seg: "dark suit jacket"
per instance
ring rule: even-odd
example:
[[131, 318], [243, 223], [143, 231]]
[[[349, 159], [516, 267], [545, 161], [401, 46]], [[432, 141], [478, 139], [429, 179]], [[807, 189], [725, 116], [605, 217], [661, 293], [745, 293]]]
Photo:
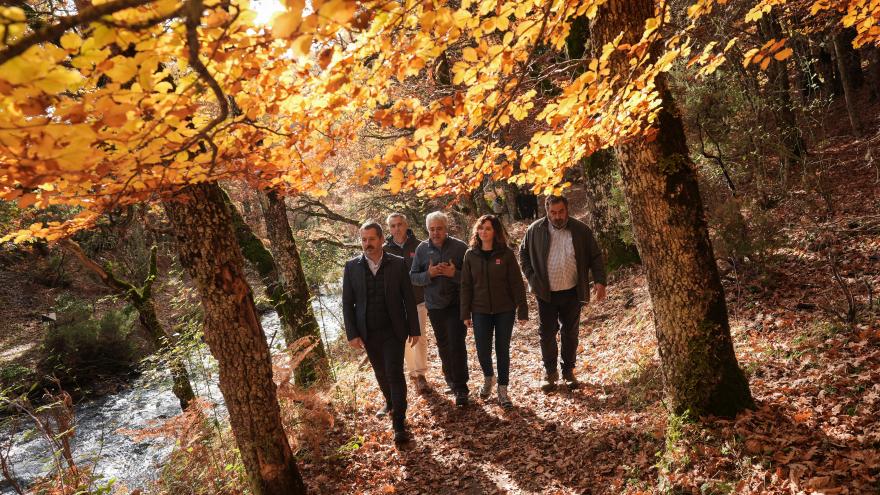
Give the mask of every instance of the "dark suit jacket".
[[[385, 298], [394, 333], [400, 340], [404, 340], [409, 336], [420, 336], [420, 331], [416, 304], [408, 270], [403, 258], [384, 252], [381, 272], [384, 276]], [[367, 298], [366, 277], [370, 269], [363, 254], [346, 262], [343, 277], [342, 305], [345, 331], [349, 341], [359, 337], [366, 342], [369, 338], [366, 322], [366, 304]]]

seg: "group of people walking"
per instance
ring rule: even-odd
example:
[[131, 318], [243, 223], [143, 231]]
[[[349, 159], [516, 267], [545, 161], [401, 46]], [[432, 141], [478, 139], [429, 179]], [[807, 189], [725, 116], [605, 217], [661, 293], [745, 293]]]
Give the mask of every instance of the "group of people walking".
[[[469, 404], [469, 376], [466, 340], [468, 327], [473, 327], [477, 355], [484, 378], [479, 396], [487, 400], [496, 386], [499, 405], [512, 406], [508, 390], [510, 375], [510, 346], [515, 320], [528, 320], [525, 277], [537, 300], [541, 349], [545, 373], [541, 388], [547, 392], [555, 389], [560, 376], [571, 389], [579, 385], [574, 373], [581, 307], [589, 301], [591, 280], [598, 300], [605, 298], [605, 272], [600, 250], [588, 226], [568, 215], [568, 200], [562, 196], [549, 196], [545, 202], [547, 215], [530, 225], [516, 255], [510, 247], [501, 220], [495, 215], [483, 215], [474, 224], [468, 244], [448, 234], [449, 219], [443, 212], [435, 211], [426, 216], [428, 240], [418, 241], [402, 213], [391, 213], [386, 222], [390, 234], [384, 239], [382, 226], [375, 222], [364, 223], [359, 230], [363, 253], [345, 263], [342, 300], [346, 336], [353, 347], [365, 349], [385, 401], [377, 416], [391, 415], [396, 444], [410, 440], [405, 421], [407, 398], [404, 364], [418, 393], [431, 391], [425, 376], [428, 366], [425, 334], [426, 320], [431, 320], [447, 392], [454, 395], [457, 407]], [[556, 345], [559, 333], [562, 346]]]

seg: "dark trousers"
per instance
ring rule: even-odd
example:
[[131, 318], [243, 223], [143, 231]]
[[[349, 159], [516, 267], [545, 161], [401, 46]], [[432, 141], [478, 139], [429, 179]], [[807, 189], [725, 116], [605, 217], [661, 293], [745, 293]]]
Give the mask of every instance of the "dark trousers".
[[465, 341], [467, 329], [460, 317], [460, 311], [458, 303], [439, 309], [428, 309], [428, 315], [434, 331], [439, 355], [441, 360], [443, 373], [447, 382], [451, 384], [454, 392], [468, 394], [467, 382], [469, 378], [467, 360], [467, 353]]
[[576, 288], [563, 291], [551, 292], [551, 298], [549, 302], [538, 299], [540, 341], [543, 360], [546, 372], [556, 372], [558, 349], [555, 335], [560, 332], [561, 348], [561, 368], [563, 372], [574, 370], [578, 344], [579, 320], [582, 304], [578, 299]]
[[365, 346], [368, 358], [372, 366], [378, 384], [383, 394], [387, 404], [391, 404], [393, 427], [395, 431], [404, 429], [407, 404], [406, 396], [407, 392], [403, 369], [404, 361], [405, 341], [400, 341], [390, 328], [374, 330], [369, 330]]
[[472, 319], [478, 359], [485, 377], [493, 376], [492, 347], [494, 335], [495, 350], [498, 370], [497, 381], [499, 385], [507, 386], [509, 382], [510, 344], [515, 318], [515, 310], [494, 314], [482, 313], [472, 313]]

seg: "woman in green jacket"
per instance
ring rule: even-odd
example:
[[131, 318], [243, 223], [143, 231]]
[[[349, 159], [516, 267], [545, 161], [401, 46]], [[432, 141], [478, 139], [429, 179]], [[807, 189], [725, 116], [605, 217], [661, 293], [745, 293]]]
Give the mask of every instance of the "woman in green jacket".
[[498, 370], [498, 402], [505, 407], [512, 405], [507, 392], [509, 380], [510, 344], [516, 312], [521, 322], [528, 319], [525, 287], [516, 257], [508, 246], [503, 227], [499, 219], [493, 215], [484, 215], [478, 219], [474, 226], [470, 246], [463, 259], [460, 294], [461, 300], [461, 317], [469, 327], [473, 325], [478, 358], [484, 375], [484, 383], [480, 391], [480, 397], [487, 399], [496, 380], [493, 370], [492, 354], [493, 336]]

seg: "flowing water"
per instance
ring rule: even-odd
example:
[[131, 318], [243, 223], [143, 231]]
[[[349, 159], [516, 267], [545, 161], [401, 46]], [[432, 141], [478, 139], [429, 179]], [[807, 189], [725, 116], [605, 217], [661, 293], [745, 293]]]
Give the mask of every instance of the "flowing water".
[[[138, 430], [181, 413], [179, 403], [171, 391], [170, 378], [159, 379], [155, 377], [141, 376], [119, 393], [83, 402], [76, 406], [76, 426], [73, 445], [76, 462], [81, 465], [94, 465], [96, 473], [106, 480], [114, 479], [132, 489], [142, 486], [155, 477], [161, 465], [173, 449], [173, 439], [153, 438], [136, 441], [117, 430], [122, 429]], [[0, 432], [0, 445], [13, 434], [13, 442], [10, 454], [15, 475], [20, 485], [26, 486], [53, 469], [54, 462], [49, 443], [41, 436], [33, 432], [31, 422], [22, 417], [20, 430], [13, 432]], [[221, 415], [225, 415], [222, 396], [216, 384], [216, 363], [207, 355], [191, 356], [193, 367], [202, 372], [192, 372], [193, 386], [197, 394], [216, 404]], [[341, 333], [341, 296], [337, 293], [314, 298], [313, 305], [325, 343], [334, 341]], [[280, 349], [283, 343], [279, 318], [275, 312], [263, 315], [262, 322], [267, 339], [274, 351]], [[0, 478], [0, 495], [15, 493], [11, 485]]]

